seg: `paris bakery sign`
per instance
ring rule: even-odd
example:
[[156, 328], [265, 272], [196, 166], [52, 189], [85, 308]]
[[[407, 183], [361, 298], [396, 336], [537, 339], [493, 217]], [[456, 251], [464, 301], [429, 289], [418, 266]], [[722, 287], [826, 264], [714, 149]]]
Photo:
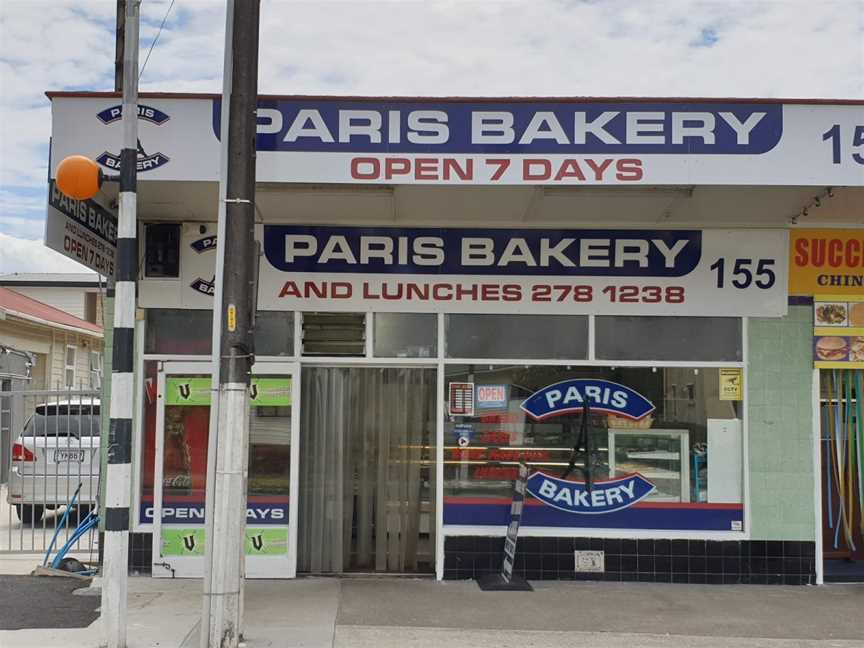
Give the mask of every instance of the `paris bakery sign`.
[[[821, 103], [730, 100], [498, 99], [316, 98], [284, 96], [259, 98], [257, 110], [256, 168], [258, 182], [467, 185], [663, 185], [862, 186], [864, 182], [864, 123], [860, 104], [852, 102]], [[139, 180], [218, 181], [220, 168], [221, 100], [218, 96], [143, 95], [139, 112]], [[122, 111], [115, 98], [83, 94], [48, 93], [52, 101], [52, 167], [69, 154], [83, 154], [99, 161], [106, 171], [116, 172], [121, 136], [119, 121]]]

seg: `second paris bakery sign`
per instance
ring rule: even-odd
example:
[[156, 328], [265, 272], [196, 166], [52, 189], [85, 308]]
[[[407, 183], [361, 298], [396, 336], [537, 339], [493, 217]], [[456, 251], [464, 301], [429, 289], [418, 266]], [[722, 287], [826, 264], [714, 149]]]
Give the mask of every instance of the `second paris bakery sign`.
[[782, 316], [787, 310], [787, 233], [779, 230], [590, 230], [312, 227], [288, 225], [264, 225], [263, 234], [264, 257], [260, 269], [259, 304], [262, 308], [284, 310], [373, 310], [399, 312], [427, 312], [676, 315], [727, 316]]

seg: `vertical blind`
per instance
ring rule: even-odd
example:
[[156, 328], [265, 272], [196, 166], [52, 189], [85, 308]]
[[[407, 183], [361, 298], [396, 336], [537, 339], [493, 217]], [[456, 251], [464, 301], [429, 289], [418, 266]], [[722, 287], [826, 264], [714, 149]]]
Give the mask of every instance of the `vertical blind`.
[[434, 564], [435, 528], [435, 486], [434, 453], [436, 382], [435, 369], [380, 368], [304, 368], [302, 389], [301, 446], [304, 459], [300, 467], [298, 570], [313, 573], [340, 573], [345, 571], [408, 572], [431, 570]]

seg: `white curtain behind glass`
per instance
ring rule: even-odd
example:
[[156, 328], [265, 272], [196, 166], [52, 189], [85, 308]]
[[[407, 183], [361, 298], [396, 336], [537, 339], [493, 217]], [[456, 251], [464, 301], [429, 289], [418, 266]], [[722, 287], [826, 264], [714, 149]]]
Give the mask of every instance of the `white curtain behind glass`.
[[338, 573], [346, 570], [404, 572], [422, 571], [433, 568], [435, 519], [434, 451], [432, 447], [435, 427], [435, 371], [430, 369], [311, 368], [303, 370], [303, 397], [300, 455], [300, 512], [298, 536], [298, 570], [315, 573]]

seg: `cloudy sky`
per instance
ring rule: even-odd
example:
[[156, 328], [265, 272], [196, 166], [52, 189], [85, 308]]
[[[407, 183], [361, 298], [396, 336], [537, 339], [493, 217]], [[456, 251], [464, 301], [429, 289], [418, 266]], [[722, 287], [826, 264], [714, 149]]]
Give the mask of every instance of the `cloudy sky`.
[[[646, 96], [864, 98], [864, 0], [565, 0], [396, 2], [262, 0], [260, 92], [278, 94], [425, 95]], [[84, 268], [42, 247], [50, 112], [45, 90], [112, 90], [115, 0], [0, 0], [0, 272], [80, 271]], [[141, 78], [141, 90], [216, 92], [220, 91], [225, 1], [176, 0]], [[142, 1], [142, 63], [169, 6], [170, 0]]]

